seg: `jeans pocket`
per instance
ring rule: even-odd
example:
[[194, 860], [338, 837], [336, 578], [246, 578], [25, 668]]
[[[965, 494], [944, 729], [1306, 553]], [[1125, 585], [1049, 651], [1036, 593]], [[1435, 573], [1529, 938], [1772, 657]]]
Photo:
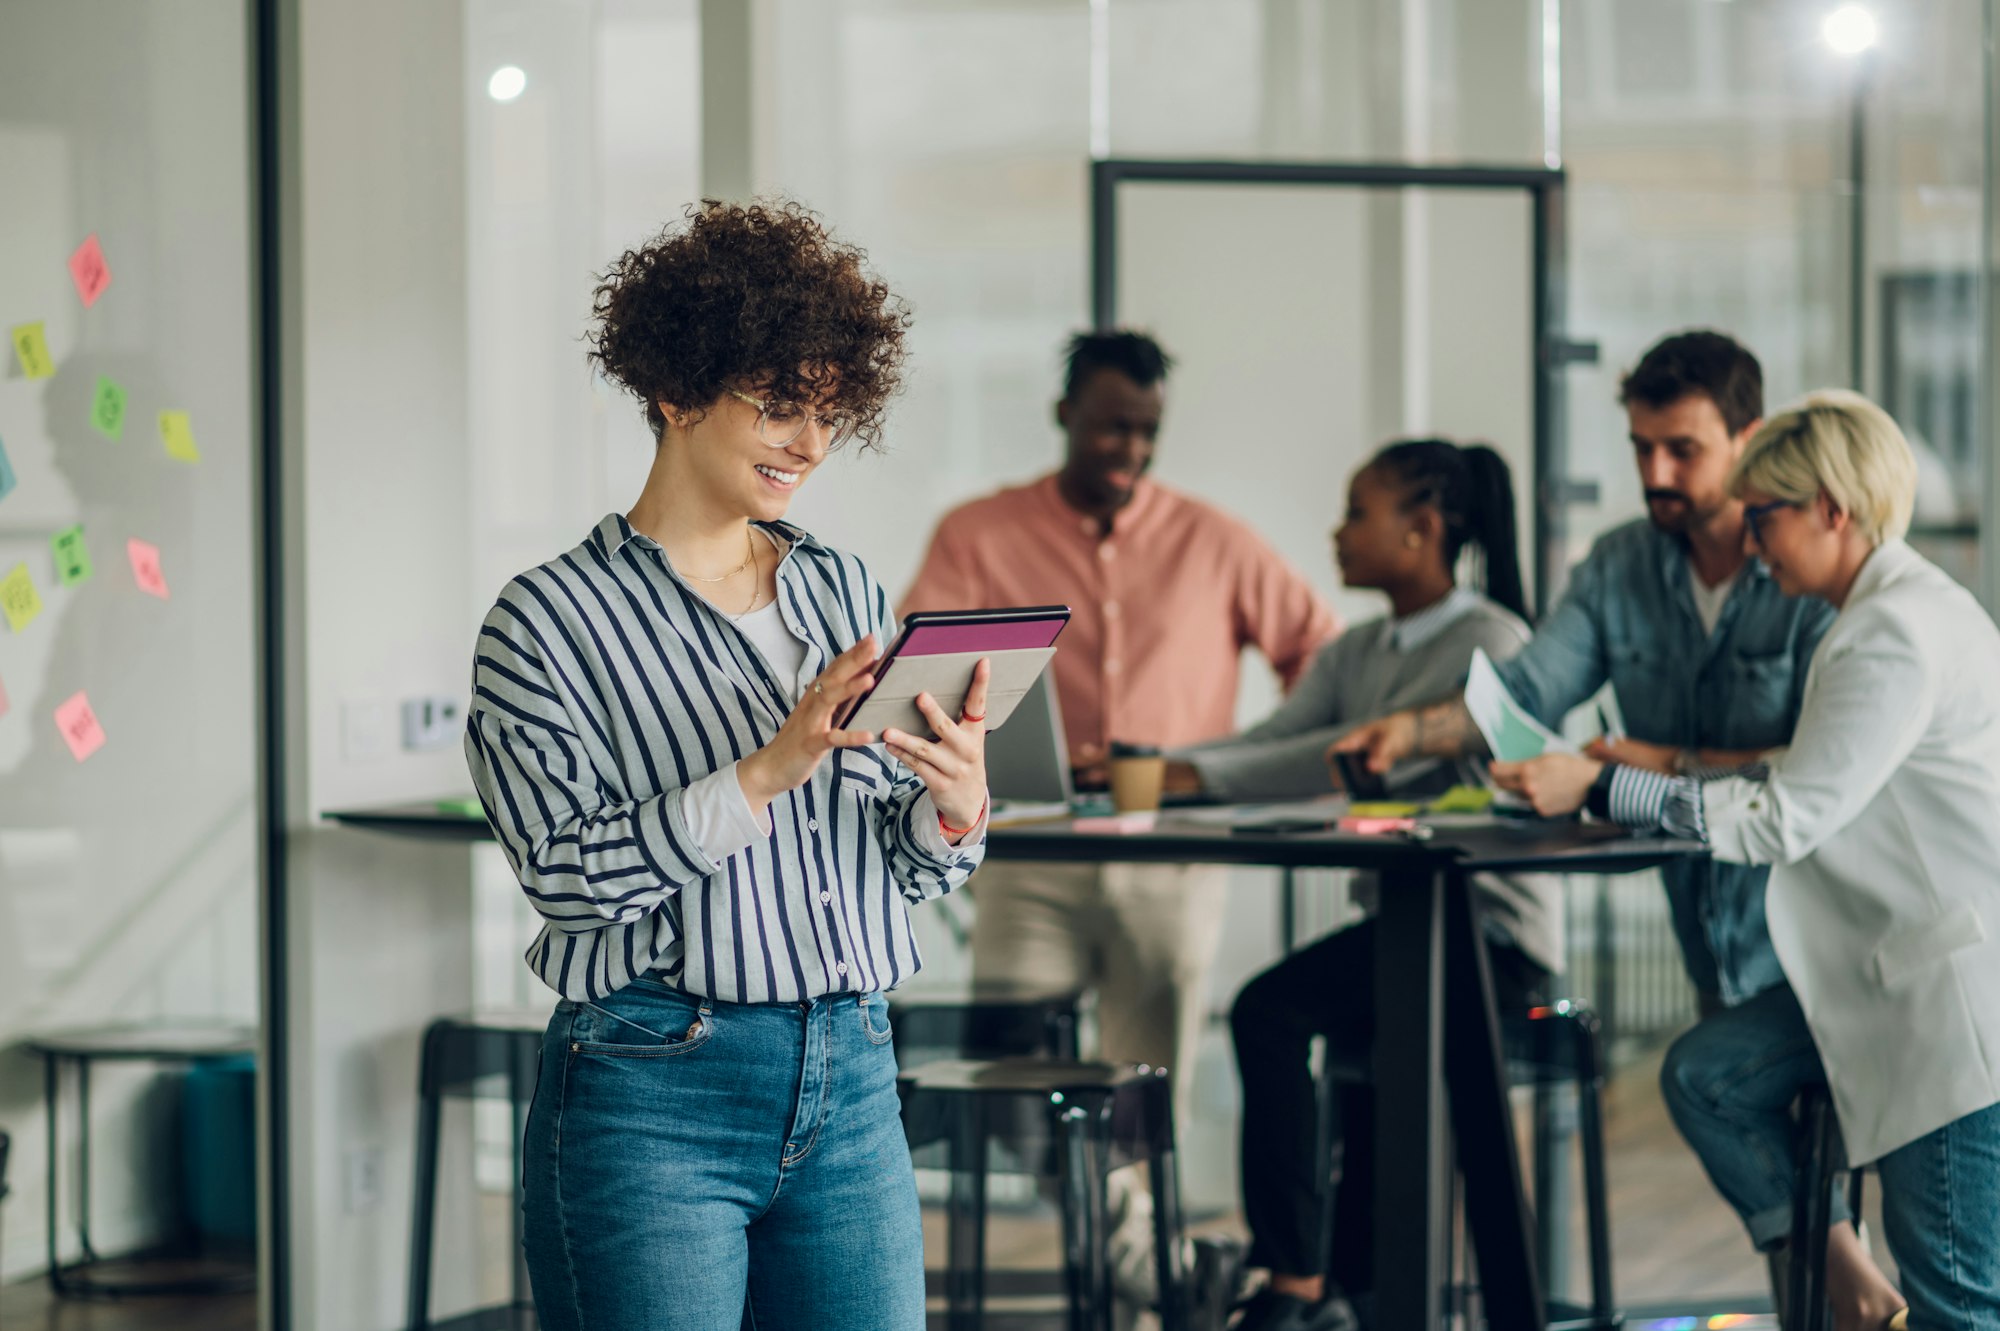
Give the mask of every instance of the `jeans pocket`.
[[715, 1024], [709, 1002], [654, 985], [633, 984], [595, 1003], [577, 1002], [571, 1014], [568, 1040], [570, 1052], [617, 1057], [660, 1057], [687, 1053], [704, 1045], [712, 1038]]
[[857, 1006], [861, 1028], [865, 1036], [872, 1044], [879, 1045], [889, 1043], [893, 1037], [886, 1000], [879, 993], [860, 996]]

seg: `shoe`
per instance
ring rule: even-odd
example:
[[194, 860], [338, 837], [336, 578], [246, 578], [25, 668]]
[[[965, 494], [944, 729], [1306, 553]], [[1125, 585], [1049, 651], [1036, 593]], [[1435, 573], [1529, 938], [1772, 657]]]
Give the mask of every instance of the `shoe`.
[[1315, 1303], [1264, 1288], [1244, 1306], [1242, 1316], [1234, 1325], [1233, 1331], [1357, 1331], [1358, 1323], [1352, 1307], [1344, 1296], [1336, 1292]]
[[1224, 1331], [1230, 1312], [1238, 1301], [1243, 1280], [1246, 1247], [1240, 1240], [1225, 1236], [1202, 1236], [1192, 1239], [1193, 1255], [1187, 1270], [1187, 1324], [1191, 1331]]

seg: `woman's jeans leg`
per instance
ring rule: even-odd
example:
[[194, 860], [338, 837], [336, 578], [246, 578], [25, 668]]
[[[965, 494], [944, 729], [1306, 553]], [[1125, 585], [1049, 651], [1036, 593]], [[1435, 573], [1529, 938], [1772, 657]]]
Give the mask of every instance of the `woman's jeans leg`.
[[759, 1331], [920, 1331], [924, 1324], [920, 1217], [907, 1147], [900, 1126], [886, 1010], [879, 995], [825, 999], [809, 1004], [739, 1005], [701, 1001], [645, 977], [595, 1004], [561, 1002], [550, 1023], [525, 1141], [525, 1246], [540, 1322], [549, 1331], [739, 1331], [747, 1298]]
[[[1666, 1104], [1681, 1133], [1698, 1156], [1717, 1189], [1742, 1218], [1756, 1247], [1766, 1251], [1784, 1242], [1790, 1234], [1796, 1183], [1796, 1127], [1791, 1108], [1803, 1089], [1825, 1081], [1825, 1074], [1799, 1005], [1789, 986], [1778, 986], [1735, 1007], [1709, 1015], [1675, 1041], [1664, 1061], [1660, 1079]], [[1843, 1189], [1835, 1189], [1834, 1221], [1849, 1219]]]
[[1910, 1303], [1910, 1331], [2000, 1331], [2000, 1106], [1994, 1106], [1963, 1117], [1883, 1157], [1877, 1164], [1881, 1180], [1884, 1228], [1891, 1252], [1898, 1263], [1901, 1290]]

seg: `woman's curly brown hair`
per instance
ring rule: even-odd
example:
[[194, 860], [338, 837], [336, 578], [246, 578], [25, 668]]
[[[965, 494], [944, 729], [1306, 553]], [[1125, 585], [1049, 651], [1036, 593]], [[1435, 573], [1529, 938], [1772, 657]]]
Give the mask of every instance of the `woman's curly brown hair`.
[[686, 209], [685, 222], [624, 253], [602, 277], [594, 296], [591, 359], [641, 401], [656, 438], [664, 430], [663, 402], [697, 419], [727, 390], [752, 388], [767, 400], [801, 402], [852, 415], [862, 446], [878, 446], [884, 408], [900, 385], [908, 310], [883, 282], [864, 271], [865, 252], [834, 240], [811, 210], [789, 199], [741, 205], [705, 200]]

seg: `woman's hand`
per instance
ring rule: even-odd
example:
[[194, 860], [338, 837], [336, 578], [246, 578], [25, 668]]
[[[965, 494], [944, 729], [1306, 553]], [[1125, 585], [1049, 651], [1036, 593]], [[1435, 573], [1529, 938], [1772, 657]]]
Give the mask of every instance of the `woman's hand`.
[[990, 662], [983, 659], [976, 665], [960, 718], [948, 718], [931, 695], [921, 692], [914, 701], [939, 738], [933, 742], [893, 728], [884, 731], [882, 738], [892, 754], [924, 782], [941, 817], [949, 826], [970, 828], [979, 820], [988, 796], [984, 750]]
[[839, 657], [813, 683], [770, 743], [738, 762], [738, 778], [753, 813], [760, 817], [776, 797], [805, 783], [832, 749], [869, 745], [874, 742], [873, 732], [834, 729], [833, 718], [846, 703], [873, 685], [871, 670], [877, 655], [877, 640], [871, 633]]
[[1518, 763], [1498, 762], [1492, 763], [1488, 771], [1497, 786], [1525, 797], [1537, 813], [1545, 817], [1563, 816], [1584, 806], [1591, 787], [1607, 764], [1584, 755], [1559, 753], [1544, 755]]
[[1405, 710], [1355, 727], [1330, 745], [1325, 756], [1335, 788], [1341, 787], [1338, 766], [1333, 756], [1337, 753], [1359, 754], [1364, 756], [1368, 772], [1383, 776], [1416, 751], [1416, 714]]
[[1674, 746], [1654, 744], [1628, 738], [1610, 739], [1601, 738], [1593, 741], [1585, 748], [1588, 756], [1601, 762], [1629, 766], [1667, 775], [1676, 775], [1675, 761], [1680, 751]]

